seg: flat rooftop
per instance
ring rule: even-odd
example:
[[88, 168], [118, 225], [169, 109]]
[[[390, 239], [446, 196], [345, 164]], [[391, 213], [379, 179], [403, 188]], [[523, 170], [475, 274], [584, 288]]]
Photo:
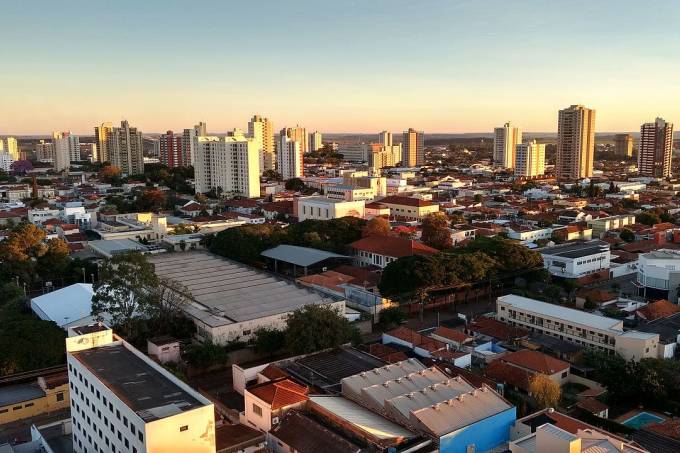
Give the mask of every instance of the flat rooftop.
[[72, 355], [99, 379], [122, 401], [146, 422], [161, 419], [204, 406], [202, 402], [163, 375], [144, 360], [133, 353], [121, 343], [113, 344], [72, 353]]
[[510, 294], [508, 295], [499, 297], [498, 300], [522, 310], [531, 312], [566, 321], [602, 330], [610, 330], [623, 333], [622, 328], [616, 328], [623, 323], [621, 320], [596, 315], [558, 305]]
[[591, 241], [569, 244], [542, 249], [540, 254], [568, 258], [579, 258], [605, 252], [610, 249], [610, 245], [604, 241], [596, 240]]
[[28, 383], [26, 384], [16, 384], [0, 387], [0, 407], [25, 402], [46, 396], [45, 393], [37, 383]]
[[190, 315], [214, 327], [288, 313], [304, 306], [314, 304], [329, 304], [343, 299], [323, 294], [279, 278], [271, 274], [221, 257], [207, 252], [198, 251], [181, 253], [162, 254], [149, 257], [149, 261], [154, 264], [156, 273], [159, 277], [172, 279], [184, 285], [192, 295], [192, 302], [184, 310]]

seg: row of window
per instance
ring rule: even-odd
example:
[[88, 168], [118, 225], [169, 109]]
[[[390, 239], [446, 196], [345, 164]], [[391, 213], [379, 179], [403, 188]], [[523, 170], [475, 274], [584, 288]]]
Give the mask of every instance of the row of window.
[[[35, 405], [32, 402], [31, 403], [27, 403], [23, 405], [12, 406], [11, 410], [13, 411], [17, 411], [25, 408], [29, 408]], [[8, 413], [9, 412], [10, 408], [2, 408], [4, 409], [0, 409], [0, 414]]]

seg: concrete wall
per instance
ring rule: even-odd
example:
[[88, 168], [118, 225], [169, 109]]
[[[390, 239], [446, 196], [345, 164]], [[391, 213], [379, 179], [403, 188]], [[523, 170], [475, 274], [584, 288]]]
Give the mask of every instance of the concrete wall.
[[482, 420], [474, 424], [445, 435], [440, 438], [440, 449], [441, 453], [467, 453], [468, 446], [474, 445], [476, 452], [486, 452], [501, 445], [509, 441], [510, 428], [514, 425], [516, 418], [516, 408], [512, 407], [500, 413]]
[[214, 453], [216, 448], [215, 439], [214, 405], [208, 405], [148, 423], [145, 428], [146, 440], [146, 452], [151, 453], [182, 453], [186, 452], [199, 453]]

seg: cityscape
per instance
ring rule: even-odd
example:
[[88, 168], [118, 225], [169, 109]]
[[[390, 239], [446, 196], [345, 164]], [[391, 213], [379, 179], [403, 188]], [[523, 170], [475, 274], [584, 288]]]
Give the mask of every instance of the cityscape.
[[680, 159], [678, 62], [670, 56], [679, 43], [680, 4], [646, 5], [626, 1], [500, 2], [374, 0], [323, 2], [157, 2], [41, 2], [3, 5], [2, 56], [0, 119], [0, 453], [369, 453], [680, 453]]

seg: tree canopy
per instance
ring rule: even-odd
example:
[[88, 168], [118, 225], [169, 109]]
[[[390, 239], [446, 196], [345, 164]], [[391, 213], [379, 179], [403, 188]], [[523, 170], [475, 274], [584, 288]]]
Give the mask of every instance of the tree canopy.
[[451, 248], [453, 243], [449, 226], [449, 220], [445, 214], [441, 212], [428, 214], [422, 221], [422, 242], [434, 248], [441, 250], [445, 250]]
[[389, 221], [383, 217], [374, 217], [368, 221], [362, 230], [362, 237], [375, 236], [390, 236], [391, 229]]
[[304, 354], [324, 349], [337, 347], [358, 338], [358, 331], [341, 315], [331, 306], [317, 305], [308, 305], [294, 311], [287, 320], [287, 328], [285, 332], [285, 343], [288, 350], [294, 354]]
[[559, 401], [561, 396], [561, 392], [560, 385], [548, 376], [539, 372], [531, 378], [529, 385], [529, 390], [531, 395], [536, 401], [540, 408], [555, 407]]

